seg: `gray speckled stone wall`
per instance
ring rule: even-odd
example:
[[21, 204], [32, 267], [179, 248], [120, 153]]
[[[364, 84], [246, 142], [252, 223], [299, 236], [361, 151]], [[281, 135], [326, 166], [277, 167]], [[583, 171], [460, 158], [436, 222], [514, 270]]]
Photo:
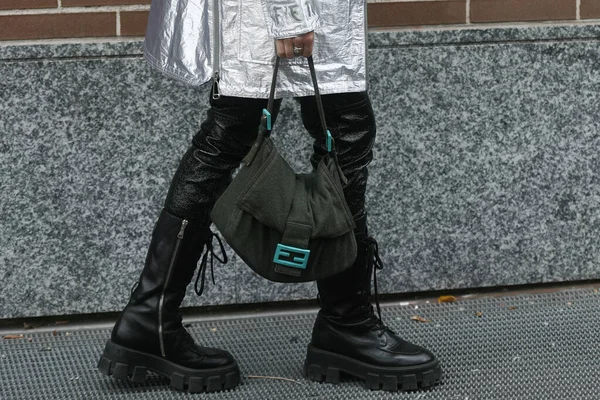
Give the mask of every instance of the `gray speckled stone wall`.
[[[381, 292], [433, 290], [600, 278], [600, 249], [597, 238], [600, 227], [599, 133], [600, 91], [599, 25], [370, 33], [370, 90], [378, 125], [376, 160], [372, 164], [368, 200], [371, 233], [377, 238], [386, 267], [379, 277]], [[121, 309], [141, 269], [154, 222], [179, 159], [206, 113], [208, 88], [189, 89], [150, 70], [140, 56], [140, 42], [0, 46], [0, 283], [0, 318], [113, 311]], [[221, 304], [314, 298], [314, 284], [297, 285], [273, 284], [259, 278], [233, 256], [234, 262], [216, 269], [217, 286], [209, 285], [204, 297], [187, 296], [185, 305]], [[311, 144], [302, 130], [296, 103], [286, 99], [277, 126], [282, 133], [277, 141], [298, 170], [307, 170]]]

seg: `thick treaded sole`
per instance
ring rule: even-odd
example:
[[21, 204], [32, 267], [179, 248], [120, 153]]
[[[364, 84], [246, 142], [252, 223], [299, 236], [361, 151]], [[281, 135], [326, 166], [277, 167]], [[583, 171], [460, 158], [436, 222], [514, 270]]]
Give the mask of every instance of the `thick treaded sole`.
[[138, 383], [144, 382], [148, 371], [157, 373], [170, 379], [170, 387], [176, 390], [192, 393], [213, 392], [232, 389], [240, 384], [240, 372], [237, 363], [224, 367], [198, 370], [184, 367], [157, 356], [118, 345], [109, 339], [98, 364], [98, 369], [105, 375]]
[[304, 369], [305, 375], [308, 379], [319, 382], [340, 383], [340, 374], [344, 373], [355, 377], [364, 380], [367, 388], [373, 390], [400, 391], [416, 390], [420, 388], [428, 388], [436, 384], [441, 378], [442, 372], [438, 360], [429, 363], [416, 366], [392, 368], [372, 365], [338, 354], [318, 349], [309, 344]]

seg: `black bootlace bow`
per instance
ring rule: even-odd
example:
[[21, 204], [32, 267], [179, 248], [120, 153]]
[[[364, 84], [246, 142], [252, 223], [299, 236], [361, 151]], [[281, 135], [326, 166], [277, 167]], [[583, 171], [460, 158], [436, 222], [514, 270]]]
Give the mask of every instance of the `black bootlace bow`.
[[[378, 248], [378, 244], [376, 240], [372, 237], [367, 237], [367, 244], [368, 254], [367, 263], [369, 274], [372, 270], [374, 286], [374, 298], [380, 322], [382, 322], [382, 318], [380, 305], [378, 297], [377, 270], [383, 270], [383, 263], [379, 255]], [[370, 282], [371, 278], [369, 275], [368, 279]]]
[[[201, 296], [203, 293], [205, 285], [205, 277], [208, 264], [208, 257], [210, 253], [210, 266], [213, 285], [215, 285], [214, 272], [214, 259], [216, 258], [220, 263], [225, 264], [229, 261], [222, 241], [218, 235], [211, 231], [209, 236], [205, 244], [205, 252], [202, 258], [199, 270], [195, 282], [194, 289], [197, 295]], [[215, 252], [213, 245], [213, 238], [216, 238], [220, 248], [222, 256], [220, 259]], [[201, 278], [201, 284], [199, 289], [198, 287], [198, 283]]]

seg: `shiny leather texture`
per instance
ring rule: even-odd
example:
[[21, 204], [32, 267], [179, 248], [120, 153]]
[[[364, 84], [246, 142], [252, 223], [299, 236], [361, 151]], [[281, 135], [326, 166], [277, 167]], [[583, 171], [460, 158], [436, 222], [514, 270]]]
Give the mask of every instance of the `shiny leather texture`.
[[[198, 133], [194, 137], [190, 146], [184, 155], [174, 176], [165, 203], [165, 208], [175, 215], [195, 220], [206, 221], [217, 199], [231, 181], [231, 175], [248, 152], [257, 136], [263, 108], [266, 108], [267, 100], [221, 96], [218, 100], [209, 95], [210, 107]], [[281, 101], [277, 100], [274, 105], [271, 123], [275, 124]]]
[[[327, 126], [335, 140], [336, 149], [340, 166], [348, 182], [344, 190], [345, 198], [356, 222], [365, 215], [365, 195], [368, 177], [368, 171], [367, 167], [373, 159], [373, 153], [372, 149], [376, 138], [376, 127], [373, 109], [367, 92], [350, 93], [326, 95], [322, 96], [322, 100]], [[313, 96], [299, 98], [301, 105], [303, 124], [313, 139], [313, 154], [311, 158], [312, 165], [316, 166], [322, 157], [327, 152], [325, 140], [318, 115], [316, 102]]]
[[[194, 220], [206, 220], [216, 200], [229, 183], [233, 172], [240, 164], [255, 139], [263, 108], [266, 108], [266, 100], [222, 96], [219, 100], [211, 98], [208, 114], [199, 131], [192, 140], [192, 144], [183, 157], [171, 185], [164, 207], [175, 215]], [[367, 92], [343, 93], [322, 96], [328, 128], [335, 140], [341, 168], [349, 182], [344, 189], [344, 196], [355, 219], [364, 215], [365, 193], [368, 175], [367, 166], [373, 158], [372, 150], [376, 130], [373, 112]], [[303, 123], [310, 135], [314, 138], [312, 164], [316, 166], [321, 157], [326, 153], [326, 147], [320, 126], [320, 122], [316, 107], [316, 101], [313, 96], [296, 98], [300, 104]], [[276, 100], [272, 114], [274, 125], [282, 100]]]
[[317, 282], [321, 307], [313, 329], [311, 345], [316, 348], [341, 355], [379, 367], [414, 367], [436, 361], [435, 355], [425, 349], [401, 339], [376, 316], [370, 302], [372, 268], [368, 262], [368, 242], [367, 217], [358, 220], [355, 232], [358, 249], [357, 259], [352, 267], [341, 273]]
[[[162, 357], [160, 338], [162, 332], [165, 355], [168, 360], [189, 368], [198, 369], [214, 368], [230, 365], [234, 362], [233, 357], [227, 352], [217, 349], [207, 348], [196, 345], [182, 325], [182, 319], [178, 312], [179, 307], [185, 295], [186, 288], [191, 281], [203, 248], [202, 244], [208, 239], [210, 233], [206, 224], [190, 223], [182, 230], [183, 220], [163, 210], [155, 226], [145, 265], [136, 287], [132, 294], [129, 302], [121, 314], [112, 331], [111, 340], [118, 345]], [[183, 238], [178, 237], [183, 233]]]
[[[363, 91], [367, 91], [366, 40], [366, 0], [152, 0], [144, 45], [145, 57], [149, 64], [166, 75], [193, 86], [199, 86], [211, 80], [218, 83], [221, 95], [256, 98], [267, 98], [270, 85], [270, 80], [276, 55], [274, 39], [292, 37], [311, 31], [316, 32], [313, 52], [321, 93], [326, 94]], [[305, 96], [314, 94], [305, 57], [283, 60], [280, 76], [277, 86], [277, 97]]]
[[435, 356], [428, 350], [399, 338], [394, 332], [384, 326], [373, 313], [362, 320], [357, 320], [349, 322], [327, 316], [322, 311], [317, 316], [313, 330], [311, 345], [319, 349], [342, 355], [372, 365], [380, 367], [413, 367], [429, 363], [436, 360]]

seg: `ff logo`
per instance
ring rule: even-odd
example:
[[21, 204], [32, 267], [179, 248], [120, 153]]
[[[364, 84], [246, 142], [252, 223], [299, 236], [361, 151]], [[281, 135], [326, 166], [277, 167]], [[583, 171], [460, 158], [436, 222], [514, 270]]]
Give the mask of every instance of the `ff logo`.
[[273, 262], [285, 266], [300, 269], [306, 269], [308, 260], [310, 254], [310, 250], [306, 249], [302, 249], [284, 245], [282, 244], [278, 244], [276, 250]]

